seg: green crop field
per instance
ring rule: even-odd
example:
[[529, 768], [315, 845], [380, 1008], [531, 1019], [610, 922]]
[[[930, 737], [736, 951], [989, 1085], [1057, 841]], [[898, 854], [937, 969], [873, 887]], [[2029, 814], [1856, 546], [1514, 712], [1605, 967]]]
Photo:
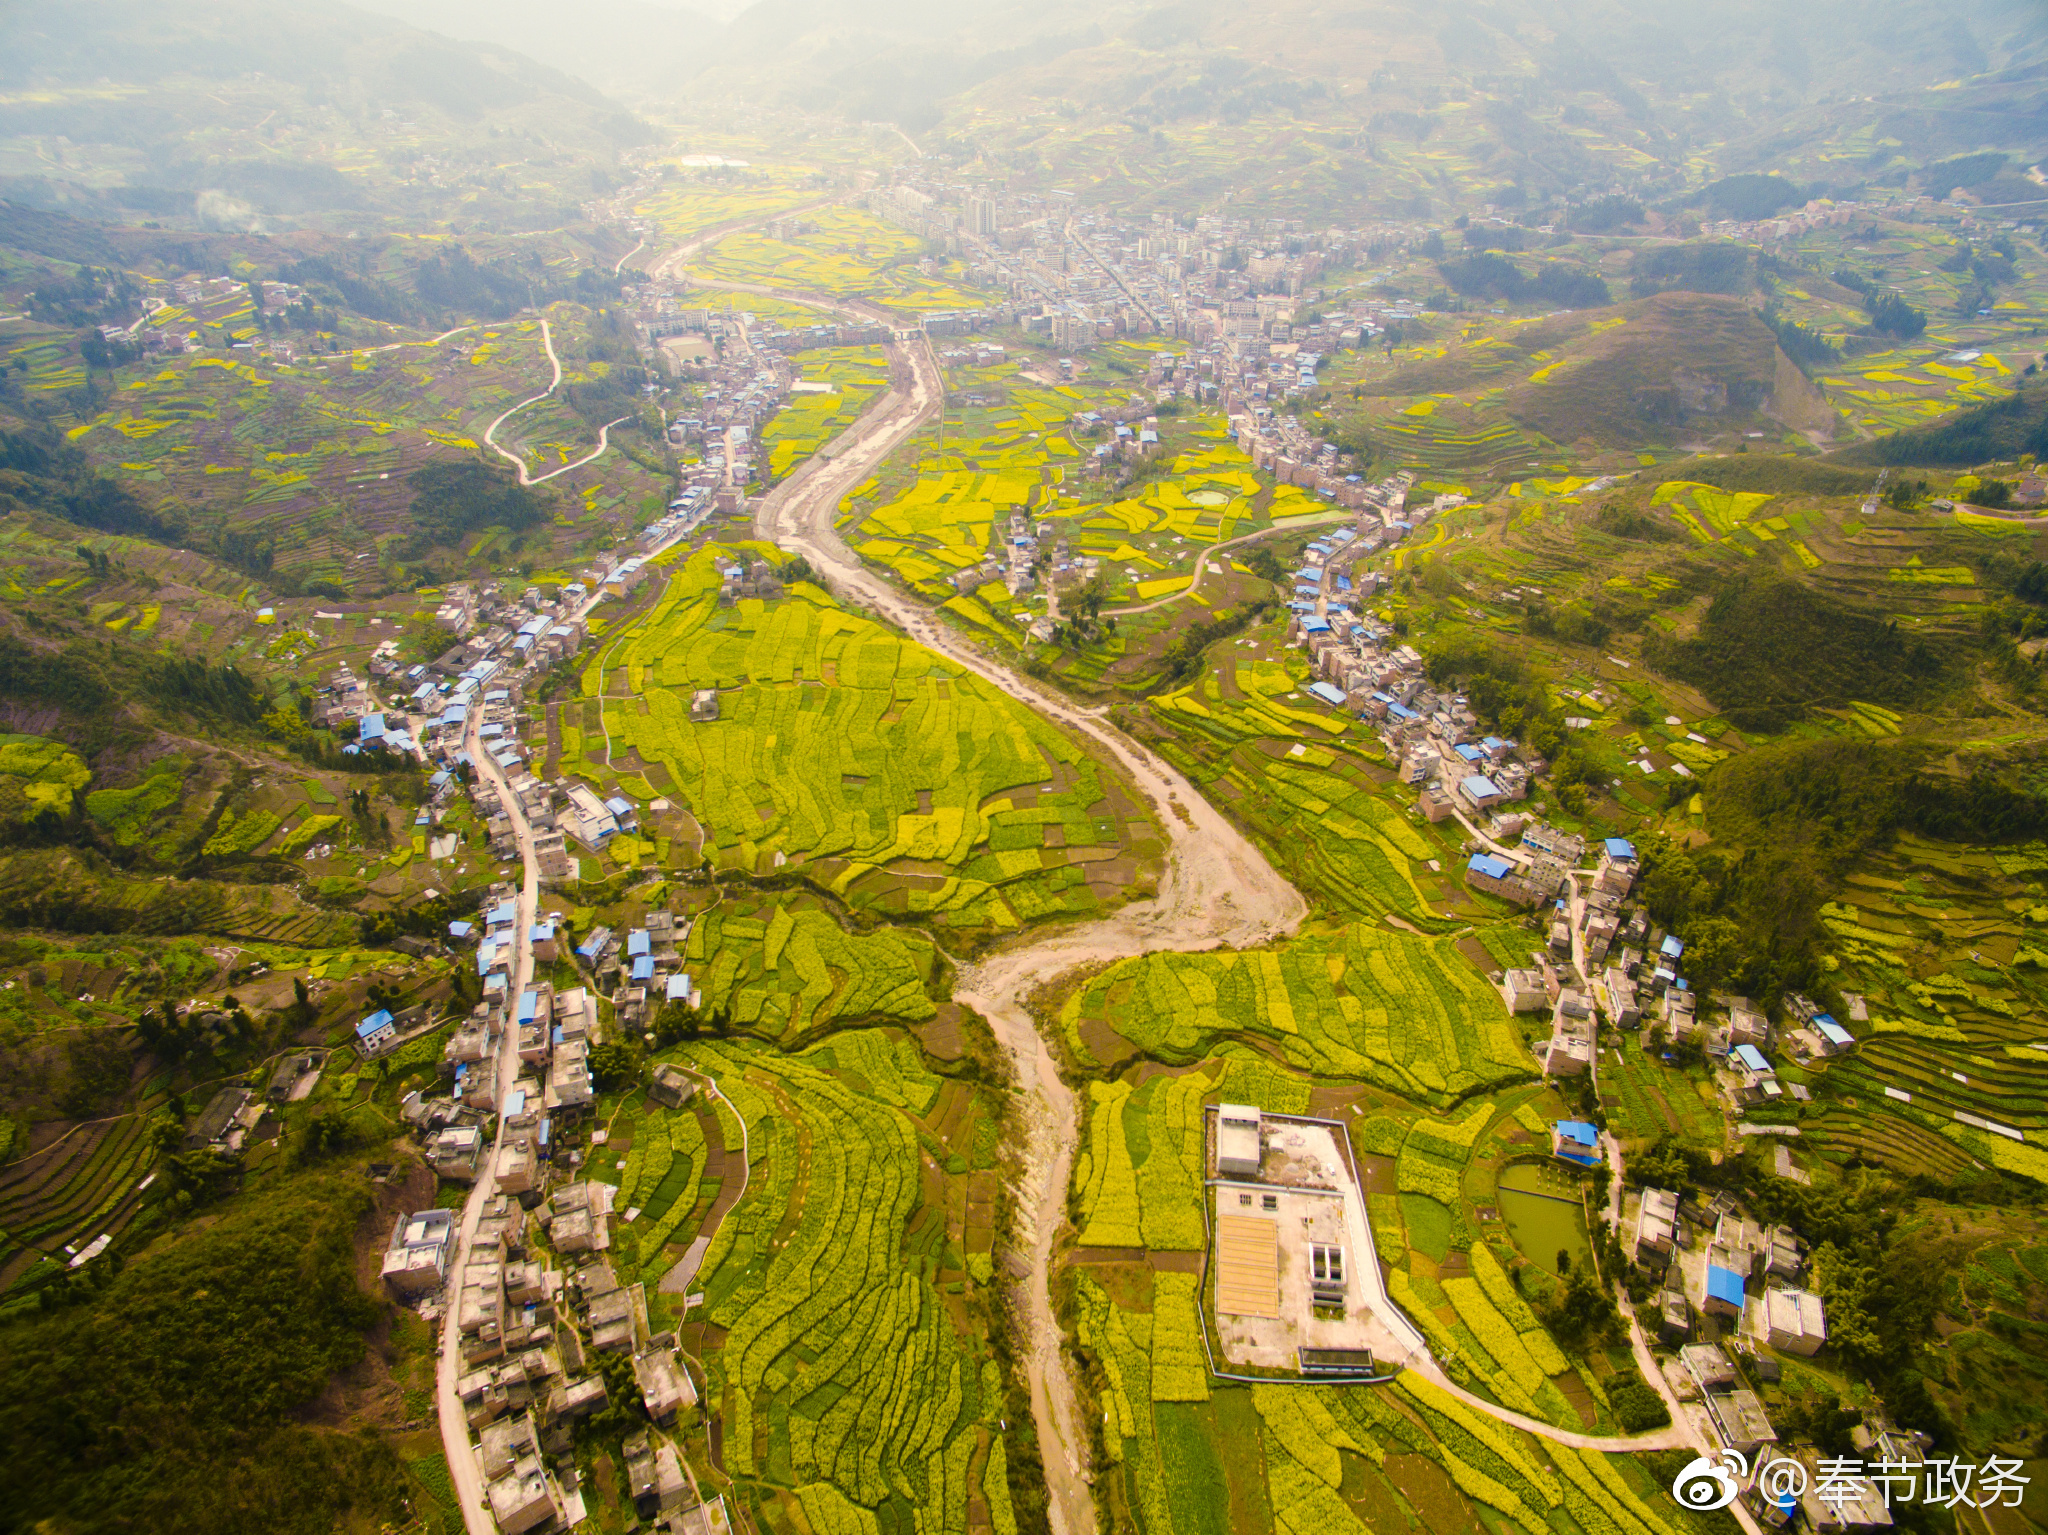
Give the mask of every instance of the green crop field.
[[[1128, 888], [1142, 860], [1156, 856], [1156, 834], [1097, 763], [1063, 734], [970, 675], [801, 585], [772, 605], [752, 598], [720, 608], [715, 553], [707, 548], [672, 568], [663, 596], [631, 629], [593, 654], [582, 687], [599, 702], [599, 729], [583, 727], [581, 770], [596, 777], [607, 766], [644, 799], [653, 799], [653, 774], [703, 829], [705, 854], [716, 867], [764, 871], [790, 862], [856, 905], [929, 915], [950, 926], [1013, 926], [1045, 915], [1091, 911]], [[720, 719], [708, 725], [689, 722], [690, 696], [700, 688], [720, 691]]]
[[1481, 1086], [1508, 1085], [1532, 1075], [1533, 1063], [1499, 997], [1448, 941], [1384, 928], [1359, 926], [1328, 936], [1303, 938], [1281, 947], [1220, 954], [1161, 954], [1123, 961], [1093, 978], [1066, 1005], [1060, 1020], [1070, 1046], [1084, 1062], [1130, 1049], [1174, 1063], [1199, 1059], [1223, 1037], [1249, 1036], [1292, 1065], [1319, 1077], [1364, 1082], [1416, 1098], [1448, 1098]]
[[[1072, 1185], [1080, 1245], [1069, 1268], [1068, 1309], [1102, 1428], [1102, 1452], [1121, 1473], [1096, 1483], [1119, 1513], [1141, 1531], [1226, 1530], [1268, 1523], [1287, 1530], [1366, 1530], [1394, 1516], [1433, 1529], [1459, 1527], [1484, 1509], [1522, 1528], [1672, 1532], [1691, 1528], [1689, 1517], [1669, 1511], [1652, 1474], [1632, 1459], [1575, 1452], [1507, 1428], [1407, 1372], [1388, 1387], [1235, 1384], [1210, 1375], [1202, 1336], [1205, 1301], [1196, 1273], [1131, 1260], [1130, 1248], [1168, 1254], [1201, 1248], [1202, 1103], [1222, 1098], [1300, 1113], [1308, 1104], [1307, 1086], [1260, 1056], [1232, 1047], [1190, 1073], [1090, 1084], [1087, 1133]], [[1463, 1386], [1528, 1415], [1574, 1429], [1612, 1432], [1598, 1375], [1565, 1359], [1522, 1294], [1543, 1284], [1515, 1253], [1474, 1239], [1474, 1205], [1459, 1190], [1465, 1176], [1484, 1184], [1504, 1158], [1525, 1154], [1533, 1139], [1522, 1118], [1543, 1122], [1524, 1093], [1498, 1104], [1478, 1103], [1450, 1118], [1374, 1119], [1352, 1132], [1361, 1149], [1399, 1150], [1402, 1182], [1429, 1183], [1435, 1194], [1402, 1196], [1415, 1215], [1375, 1196], [1372, 1211], [1395, 1298], [1424, 1327], [1437, 1357]], [[1443, 1228], [1440, 1240], [1417, 1229], [1431, 1209]], [[1405, 1117], [1398, 1099], [1377, 1099]]]
[[988, 296], [959, 284], [960, 265], [952, 260], [930, 275], [919, 268], [925, 242], [904, 228], [848, 206], [828, 206], [801, 215], [812, 230], [779, 241], [758, 228], [727, 236], [695, 258], [693, 268], [705, 276], [872, 301], [907, 314], [983, 306]]
[[860, 417], [873, 397], [887, 386], [887, 364], [879, 347], [824, 348], [798, 354], [797, 367], [803, 383], [831, 385], [830, 392], [795, 392], [761, 432], [761, 440], [769, 452], [768, 468], [770, 480], [782, 479]]
[[[931, 1075], [912, 1046], [856, 1031], [800, 1057], [752, 1046], [686, 1045], [681, 1058], [712, 1077], [739, 1115], [717, 1114], [727, 1163], [738, 1160], [742, 1120], [750, 1153], [746, 1193], [719, 1224], [699, 1273], [705, 1305], [684, 1318], [684, 1338], [696, 1341], [699, 1321], [719, 1331], [706, 1355], [712, 1400], [724, 1414], [725, 1468], [752, 1497], [801, 1509], [814, 1528], [874, 1528], [876, 1513], [939, 1529], [965, 1529], [968, 1500], [1008, 1507], [1002, 1457], [990, 1450], [1006, 1411], [1001, 1371], [988, 1346], [993, 1161], [976, 1153], [978, 1102], [963, 1086]], [[624, 1187], [638, 1201], [703, 1154], [693, 1136], [643, 1156], [650, 1122], [640, 1121]]]

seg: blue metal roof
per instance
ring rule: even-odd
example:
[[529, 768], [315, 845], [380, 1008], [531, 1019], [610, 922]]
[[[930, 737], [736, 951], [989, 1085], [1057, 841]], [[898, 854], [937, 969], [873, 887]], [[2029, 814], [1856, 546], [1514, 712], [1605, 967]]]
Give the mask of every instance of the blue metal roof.
[[1854, 1043], [1854, 1037], [1844, 1027], [1824, 1013], [1814, 1020], [1817, 1030], [1831, 1043], [1845, 1046]]
[[637, 982], [652, 980], [654, 974], [654, 965], [652, 957], [644, 955], [634, 960], [631, 970], [631, 979]]
[[1731, 1053], [1744, 1065], [1754, 1072], [1768, 1072], [1772, 1070], [1767, 1059], [1754, 1044], [1744, 1043], [1735, 1046]]
[[1681, 957], [1684, 953], [1685, 945], [1683, 940], [1674, 934], [1666, 936], [1660, 947], [1660, 953], [1665, 956], [1674, 959]]
[[1512, 866], [1509, 861], [1496, 855], [1482, 853], [1474, 855], [1468, 863], [1468, 869], [1485, 877], [1497, 880], [1505, 878], [1511, 870]]
[[1485, 775], [1473, 774], [1462, 780], [1461, 787], [1468, 796], [1474, 798], [1490, 796], [1498, 797], [1501, 791]]
[[1310, 684], [1307, 690], [1314, 696], [1335, 706], [1342, 706], [1346, 701], [1345, 694], [1333, 684], [1323, 681], [1318, 681]]
[[1619, 860], [1634, 860], [1636, 856], [1634, 848], [1628, 840], [1618, 837], [1605, 838], [1605, 849], [1610, 857]]
[[448, 923], [448, 931], [451, 936], [460, 938], [469, 936], [473, 930], [473, 924], [459, 919]]
[[1708, 1264], [1706, 1279], [1706, 1293], [1710, 1297], [1740, 1309], [1745, 1304], [1745, 1283], [1743, 1277], [1731, 1270], [1714, 1264]]
[[1459, 756], [1468, 762], [1476, 762], [1484, 760], [1485, 753], [1479, 748], [1470, 744], [1459, 744], [1454, 749]]
[[516, 1011], [516, 1018], [519, 1023], [530, 1023], [535, 1019], [538, 1008], [538, 992], [533, 990], [527, 990], [521, 994]]
[[645, 956], [651, 953], [651, 940], [646, 930], [631, 930], [628, 935], [626, 952], [629, 957]]
[[365, 1038], [392, 1025], [394, 1021], [392, 1013], [388, 1010], [380, 1010], [367, 1016], [359, 1023], [357, 1031], [359, 1038]]
[[668, 1000], [687, 1000], [690, 992], [690, 981], [688, 976], [683, 974], [669, 976], [666, 993]]
[[1555, 1129], [1562, 1138], [1588, 1147], [1597, 1146], [1599, 1133], [1597, 1127], [1588, 1122], [1563, 1120], [1556, 1122]]

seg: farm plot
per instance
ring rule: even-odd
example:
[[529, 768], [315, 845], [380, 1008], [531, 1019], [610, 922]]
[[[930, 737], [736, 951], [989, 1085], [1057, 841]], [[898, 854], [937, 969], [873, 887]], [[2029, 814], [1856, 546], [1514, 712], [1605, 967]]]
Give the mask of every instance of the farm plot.
[[[594, 657], [582, 680], [586, 694], [598, 696], [615, 770], [632, 760], [666, 775], [667, 793], [686, 807], [706, 831], [705, 855], [718, 867], [762, 870], [798, 862], [852, 903], [887, 911], [928, 913], [948, 925], [1015, 925], [1047, 914], [1094, 910], [1130, 887], [1141, 860], [1158, 856], [1157, 835], [1108, 772], [1065, 736], [995, 690], [866, 619], [840, 610], [818, 589], [801, 585], [772, 605], [752, 598], [721, 608], [714, 551], [692, 555], [645, 618]], [[720, 719], [707, 725], [690, 723], [690, 696], [700, 688], [720, 691]], [[604, 756], [597, 734], [585, 728], [586, 751]], [[648, 791], [646, 779], [631, 778], [628, 792]]]
[[[1413, 926], [1438, 932], [1454, 924], [1439, 908], [1471, 898], [1428, 866], [1449, 863], [1455, 852], [1409, 814], [1405, 795], [1395, 800], [1365, 772], [1370, 759], [1357, 754], [1363, 741], [1334, 739], [1350, 721], [1310, 700], [1291, 701], [1278, 690], [1293, 681], [1267, 663], [1236, 665], [1239, 699], [1202, 701], [1216, 687], [1213, 680], [1156, 701], [1178, 734], [1199, 750], [1259, 736], [1198, 767], [1197, 776], [1229, 796], [1232, 808], [1294, 881], [1340, 912], [1361, 917], [1397, 913]], [[1294, 740], [1283, 752], [1274, 737]], [[1322, 747], [1296, 737], [1332, 742]]]
[[931, 1018], [937, 1010], [926, 989], [937, 968], [937, 950], [920, 934], [885, 927], [869, 934], [848, 934], [813, 897], [800, 897], [793, 902], [750, 910], [718, 905], [695, 922], [683, 952], [695, 990], [702, 990], [707, 1010], [730, 1009], [735, 1020], [755, 1030], [771, 1030], [787, 1046], [860, 1019], [879, 1017], [913, 1024]]
[[2034, 1178], [2048, 1177], [2048, 1156], [2034, 1143], [2048, 1133], [2048, 1054], [2037, 1049], [2041, 1011], [2048, 1003], [2048, 943], [2041, 935], [2048, 913], [2042, 889], [2048, 854], [2040, 845], [1966, 849], [1907, 837], [1852, 876], [1841, 898], [1822, 907], [1822, 920], [1834, 942], [1843, 990], [1863, 995], [1869, 1022], [1851, 1025], [1859, 1040], [1852, 1054], [1827, 1061], [1814, 1084], [1815, 1143], [1832, 1156], [1860, 1155], [1910, 1171], [1956, 1172], [1959, 1155]]
[[140, 1200], [138, 1185], [147, 1174], [152, 1158], [144, 1115], [132, 1114], [115, 1120], [80, 1126], [55, 1145], [21, 1156], [0, 1175], [0, 1289], [9, 1288], [38, 1263], [68, 1261], [67, 1246], [80, 1247], [105, 1232], [118, 1231], [134, 1214]]
[[1019, 383], [1013, 376], [1000, 384], [971, 386], [967, 398], [994, 400], [949, 416], [943, 450], [920, 438], [918, 473], [906, 476], [898, 465], [854, 491], [842, 506], [841, 525], [862, 554], [928, 596], [949, 597], [953, 572], [981, 562], [1005, 539], [1008, 516], [1021, 511], [1052, 525], [1077, 559], [1094, 561], [1112, 595], [1148, 597], [1185, 585], [1185, 572], [1200, 549], [1268, 526], [1278, 516], [1326, 509], [1290, 488], [1280, 498], [1263, 491], [1248, 458], [1229, 441], [1220, 418], [1204, 417], [1175, 433], [1166, 472], [1125, 498], [1108, 499], [1074, 479], [1073, 466], [1087, 446], [1069, 438], [1085, 398], [1077, 391]]
[[[841, 1527], [873, 1527], [874, 1512], [887, 1505], [918, 1528], [964, 1530], [969, 1498], [1003, 1499], [986, 1474], [1003, 1462], [984, 1451], [1006, 1413], [1000, 1369], [987, 1344], [984, 1292], [965, 1248], [971, 1185], [990, 1177], [940, 1149], [961, 1176], [931, 1165], [920, 1151], [935, 1135], [915, 1106], [941, 1099], [939, 1081], [885, 1042], [841, 1035], [830, 1048], [859, 1057], [861, 1081], [871, 1087], [888, 1060], [902, 1107], [848, 1085], [838, 1055], [785, 1056], [760, 1048], [706, 1044], [684, 1048], [688, 1063], [713, 1075], [746, 1122], [753, 1160], [746, 1194], [720, 1225], [704, 1263], [702, 1320], [724, 1333], [705, 1353], [711, 1398], [723, 1405], [725, 1464], [750, 1499], [840, 1510]], [[726, 1130], [728, 1152], [737, 1154], [736, 1126]]]
[[825, 348], [798, 354], [798, 366], [804, 383], [830, 385], [830, 392], [796, 392], [760, 433], [768, 450], [770, 479], [779, 480], [846, 428], [887, 384], [887, 363], [879, 347]]
[[[347, 584], [364, 573], [357, 557], [414, 530], [408, 473], [450, 455], [474, 455], [490, 421], [546, 384], [549, 370], [536, 320], [470, 326], [443, 340], [394, 332], [389, 346], [297, 357], [266, 349], [222, 355], [202, 350], [123, 368], [99, 413], [70, 433], [96, 464], [134, 484], [146, 499], [174, 498], [226, 509], [232, 523], [259, 526], [281, 569]], [[547, 404], [513, 417], [507, 430], [529, 447], [539, 468], [552, 468], [594, 446], [594, 428], [558, 404]], [[595, 314], [572, 303], [548, 309], [567, 384], [588, 383], [607, 368], [582, 356]], [[578, 494], [604, 472], [629, 490], [633, 504], [662, 487], [629, 460], [610, 455], [558, 487]], [[105, 621], [153, 628], [146, 607]]]
[[60, 817], [70, 814], [74, 798], [91, 779], [91, 769], [67, 744], [32, 735], [0, 734], [0, 816], [10, 820], [31, 820], [46, 813]]
[[1103, 1430], [1104, 1453], [1117, 1472], [1096, 1482], [1114, 1520], [1152, 1535], [1220, 1535], [1235, 1529], [1272, 1528], [1294, 1535], [1363, 1535], [1374, 1528], [1580, 1530], [1589, 1535], [1668, 1535], [1691, 1526], [1685, 1515], [1667, 1516], [1654, 1479], [1629, 1459], [1559, 1449], [1508, 1428], [1409, 1374], [1393, 1387], [1210, 1384], [1181, 1364], [1190, 1345], [1189, 1275], [1120, 1265], [1077, 1269], [1071, 1316]]
[[[789, 164], [741, 164], [721, 166], [687, 179], [669, 180], [635, 205], [635, 213], [655, 224], [660, 241], [675, 241], [739, 220], [774, 216], [820, 196], [814, 167]], [[651, 252], [641, 259], [651, 264], [657, 253]]]
[[777, 240], [761, 229], [743, 230], [726, 237], [696, 258], [695, 269], [715, 278], [871, 300], [908, 313], [980, 306], [987, 296], [962, 285], [963, 267], [956, 260], [928, 273], [921, 264], [923, 241], [910, 231], [852, 207], [831, 206], [804, 215], [800, 222], [811, 227]]
[[1297, 1068], [1320, 1077], [1366, 1082], [1406, 1096], [1432, 1099], [1526, 1079], [1534, 1070], [1519, 1033], [1495, 994], [1447, 940], [1358, 925], [1338, 934], [1305, 938], [1274, 948], [1228, 953], [1150, 955], [1121, 962], [1094, 978], [1065, 1005], [1060, 1018], [1070, 1046], [1085, 1063], [1099, 1058], [1088, 1041], [1112, 1036], [1146, 1055], [1176, 1063], [1198, 1060], [1220, 1040], [1250, 1038]]

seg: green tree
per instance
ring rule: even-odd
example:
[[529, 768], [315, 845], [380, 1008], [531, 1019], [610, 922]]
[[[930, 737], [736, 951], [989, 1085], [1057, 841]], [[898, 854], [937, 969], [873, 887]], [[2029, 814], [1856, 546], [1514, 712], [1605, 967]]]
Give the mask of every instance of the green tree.
[[639, 1074], [639, 1062], [636, 1054], [629, 1046], [617, 1041], [604, 1041], [590, 1050], [588, 1059], [592, 1080], [601, 1091], [609, 1091], [626, 1086], [636, 1080]]

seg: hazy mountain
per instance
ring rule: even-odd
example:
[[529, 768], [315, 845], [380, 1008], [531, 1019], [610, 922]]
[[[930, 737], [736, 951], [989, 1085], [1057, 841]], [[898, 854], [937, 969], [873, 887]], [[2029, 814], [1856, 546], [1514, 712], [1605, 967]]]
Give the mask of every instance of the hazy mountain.
[[[496, 43], [550, 64], [600, 88], [626, 97], [674, 99], [686, 82], [710, 63], [725, 25], [695, 6], [665, 4], [657, 0], [584, 0], [571, 6], [556, 0], [362, 0], [366, 7], [448, 37]], [[744, 7], [729, 2], [720, 8], [729, 16]]]
[[459, 178], [484, 176], [502, 194], [507, 163], [520, 164], [529, 187], [567, 177], [579, 195], [591, 189], [588, 166], [572, 170], [572, 157], [610, 163], [622, 146], [644, 140], [648, 129], [590, 83], [496, 44], [454, 41], [329, 0], [274, 7], [243, 0], [169, 9], [130, 0], [86, 0], [43, 10], [12, 9], [0, 33], [0, 136], [38, 144], [39, 172], [0, 181], [0, 196], [89, 218], [182, 220], [252, 228], [261, 219], [404, 205], [422, 211]]
[[[1656, 136], [1742, 138], [1762, 108], [1781, 118], [1809, 106], [1914, 91], [2017, 67], [2030, 75], [2048, 59], [2048, 35], [2035, 0], [1988, 0], [1965, 11], [1940, 11], [1906, 0], [1824, 0], [1792, 8], [1765, 0], [1714, 0], [1688, 8], [1626, 0], [1460, 0], [1438, 7], [1396, 0], [1272, 0], [1255, 8], [1192, 0], [1164, 4], [1016, 4], [1009, 0], [759, 0], [731, 22], [719, 51], [720, 83], [732, 91], [928, 127], [969, 109], [1026, 110], [1050, 105], [1162, 121], [1292, 109], [1318, 118], [1479, 91], [1530, 108], [1561, 98], [1582, 99], [1581, 110]], [[2047, 121], [2038, 86], [1989, 111], [1961, 96], [1938, 105], [2001, 120], [1973, 126], [2019, 143], [2041, 141]], [[1939, 127], [1912, 103], [1928, 132]]]

